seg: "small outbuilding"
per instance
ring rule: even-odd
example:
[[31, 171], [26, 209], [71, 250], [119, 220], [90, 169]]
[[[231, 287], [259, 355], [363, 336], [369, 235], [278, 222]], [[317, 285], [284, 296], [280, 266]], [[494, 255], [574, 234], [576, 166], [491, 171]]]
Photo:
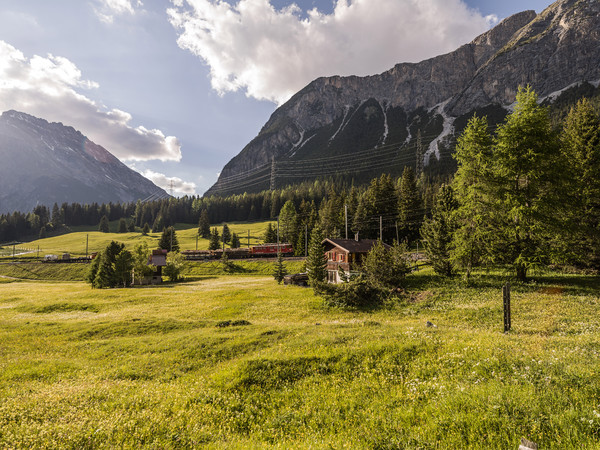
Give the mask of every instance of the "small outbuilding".
[[[364, 239], [358, 240], [354, 239], [325, 239], [322, 243], [327, 259], [327, 283], [340, 283], [339, 270], [342, 269], [347, 276], [360, 274], [363, 259], [376, 244], [379, 240], [371, 239]], [[383, 245], [388, 249], [392, 248], [384, 243]]]
[[165, 249], [155, 249], [157, 250], [152, 250], [152, 254], [149, 256], [147, 265], [156, 267], [156, 270], [150, 278], [150, 284], [160, 284], [162, 281], [162, 267], [166, 266], [166, 259], [168, 251]]

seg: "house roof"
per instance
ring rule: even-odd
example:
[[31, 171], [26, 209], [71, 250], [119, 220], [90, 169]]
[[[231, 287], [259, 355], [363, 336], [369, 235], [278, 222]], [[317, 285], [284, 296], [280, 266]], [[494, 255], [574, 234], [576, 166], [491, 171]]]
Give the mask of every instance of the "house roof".
[[[323, 246], [328, 244], [334, 247], [340, 248], [350, 253], [368, 253], [378, 241], [373, 239], [363, 239], [359, 240], [349, 239], [326, 239], [322, 242]], [[384, 243], [384, 247], [387, 249], [391, 249], [391, 246]]]

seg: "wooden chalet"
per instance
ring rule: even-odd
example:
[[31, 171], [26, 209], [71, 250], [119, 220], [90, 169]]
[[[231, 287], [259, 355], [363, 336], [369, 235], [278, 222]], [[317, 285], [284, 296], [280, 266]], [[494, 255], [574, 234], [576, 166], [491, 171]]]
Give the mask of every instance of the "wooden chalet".
[[168, 251], [164, 249], [157, 249], [151, 251], [153, 252], [149, 256], [147, 265], [156, 267], [156, 269], [153, 274], [148, 278], [144, 284], [160, 284], [162, 281], [162, 267], [166, 266], [166, 259]]
[[[325, 239], [322, 243], [327, 259], [327, 279], [328, 283], [338, 283], [341, 281], [339, 277], [339, 269], [341, 268], [348, 276], [360, 273], [363, 259], [370, 250], [374, 247], [378, 240], [370, 239], [363, 239], [359, 240], [349, 239]], [[391, 249], [390, 245], [383, 244], [387, 249]]]

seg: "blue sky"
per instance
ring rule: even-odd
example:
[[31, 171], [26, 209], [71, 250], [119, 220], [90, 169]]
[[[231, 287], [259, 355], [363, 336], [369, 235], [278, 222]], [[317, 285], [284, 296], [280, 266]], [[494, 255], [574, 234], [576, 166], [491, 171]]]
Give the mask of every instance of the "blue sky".
[[453, 50], [511, 14], [530, 8], [540, 13], [551, 1], [433, 0], [270, 0], [232, 0], [227, 3], [215, 0], [62, 0], [56, 3], [45, 0], [1, 0], [0, 23], [0, 110], [15, 109], [73, 126], [160, 185], [167, 188], [173, 179], [176, 195], [202, 193], [213, 184], [221, 168], [255, 136], [277, 106], [317, 76], [381, 73], [399, 62], [414, 62]]

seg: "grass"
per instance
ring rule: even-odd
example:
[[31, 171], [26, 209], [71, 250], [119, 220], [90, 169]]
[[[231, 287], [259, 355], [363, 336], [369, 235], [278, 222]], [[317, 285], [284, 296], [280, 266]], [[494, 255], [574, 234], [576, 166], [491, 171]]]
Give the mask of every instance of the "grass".
[[[32, 241], [17, 246], [17, 249], [36, 251], [29, 256], [36, 257], [38, 246], [40, 250], [40, 257], [46, 254], [62, 255], [64, 253], [69, 253], [74, 256], [83, 256], [86, 252], [86, 241], [88, 248], [88, 254], [102, 250], [113, 240], [122, 243], [130, 250], [137, 244], [146, 242], [150, 248], [157, 248], [162, 232], [149, 234], [144, 237], [141, 232], [123, 233], [106, 233], [98, 232], [96, 227], [73, 227], [74, 232]], [[269, 221], [249, 223], [228, 223], [231, 232], [237, 233], [240, 237], [242, 246], [246, 246], [248, 242], [248, 232], [250, 232], [250, 245], [262, 243], [262, 237]], [[176, 224], [175, 229], [181, 250], [196, 250], [196, 239], [198, 227], [191, 224]], [[6, 247], [0, 253], [0, 259], [3, 257], [9, 259], [12, 255], [12, 247]], [[198, 238], [198, 249], [208, 249], [208, 239]], [[113, 222], [111, 229], [116, 231], [118, 222]], [[215, 225], [221, 234], [223, 224]]]
[[[93, 290], [83, 283], [4, 281], [0, 288], [0, 447], [14, 448], [179, 447], [244, 448], [517, 448], [521, 436], [534, 441], [542, 448], [597, 448], [600, 431], [600, 299], [598, 278], [544, 273], [532, 283], [512, 285], [513, 331], [503, 335], [500, 287], [505, 280], [501, 274], [482, 274], [468, 287], [459, 280], [443, 280], [424, 270], [407, 278], [408, 294], [403, 302], [372, 311], [329, 309], [309, 289], [277, 285], [271, 277], [207, 275], [188, 282], [146, 288]], [[428, 319], [437, 327], [425, 327]]]

